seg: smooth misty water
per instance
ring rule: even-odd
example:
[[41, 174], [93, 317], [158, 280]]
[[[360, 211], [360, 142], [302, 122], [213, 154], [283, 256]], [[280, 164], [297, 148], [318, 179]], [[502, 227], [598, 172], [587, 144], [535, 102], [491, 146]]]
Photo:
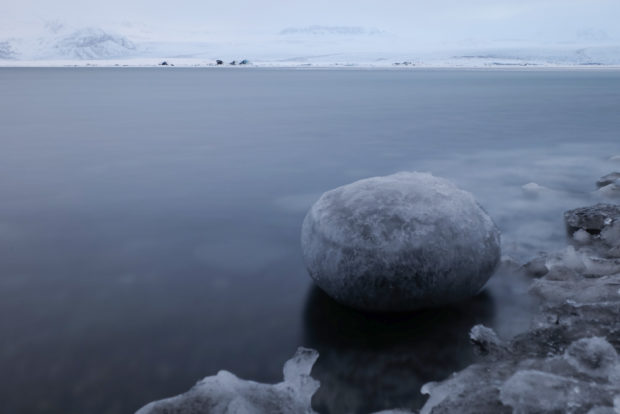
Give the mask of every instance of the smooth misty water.
[[[593, 202], [594, 180], [615, 168], [607, 159], [620, 152], [620, 71], [299, 70], [153, 69], [0, 69], [0, 399], [3, 413], [129, 413], [149, 401], [185, 391], [198, 379], [224, 368], [244, 378], [271, 382], [280, 380], [282, 364], [300, 344], [317, 348], [322, 354], [313, 374], [324, 383], [314, 403], [323, 412], [358, 412], [395, 406], [417, 407], [425, 400], [417, 393], [422, 382], [445, 377], [472, 361], [466, 335], [471, 325], [482, 321], [507, 336], [523, 328], [532, 304], [524, 293], [524, 282], [502, 270], [482, 296], [458, 307], [390, 317], [365, 315], [339, 307], [313, 288], [303, 268], [299, 245], [300, 226], [306, 210], [323, 191], [365, 177], [407, 170], [429, 171], [452, 180], [475, 194], [503, 231], [504, 253], [522, 262], [539, 250], [560, 248], [565, 244], [561, 216], [565, 209]], [[527, 197], [520, 187], [531, 181], [554, 189], [537, 197]]]

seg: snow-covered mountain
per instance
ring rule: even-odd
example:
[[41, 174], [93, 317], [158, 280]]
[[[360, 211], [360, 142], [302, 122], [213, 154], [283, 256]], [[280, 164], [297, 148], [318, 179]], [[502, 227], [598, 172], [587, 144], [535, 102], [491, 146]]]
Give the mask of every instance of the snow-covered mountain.
[[129, 57], [133, 55], [138, 51], [136, 45], [125, 36], [110, 33], [98, 28], [83, 28], [75, 31], [54, 41], [52, 55], [70, 59], [100, 59], [124, 57]]
[[73, 60], [123, 58], [128, 58], [138, 55], [140, 51], [136, 44], [126, 36], [113, 31], [105, 30], [95, 27], [71, 28], [57, 21], [52, 21], [44, 24], [29, 36], [11, 36], [4, 39], [0, 38], [0, 59], [37, 60], [45, 61], [58, 59]]
[[15, 52], [10, 42], [8, 41], [1, 41], [0, 44], [0, 59], [11, 59], [15, 58]]

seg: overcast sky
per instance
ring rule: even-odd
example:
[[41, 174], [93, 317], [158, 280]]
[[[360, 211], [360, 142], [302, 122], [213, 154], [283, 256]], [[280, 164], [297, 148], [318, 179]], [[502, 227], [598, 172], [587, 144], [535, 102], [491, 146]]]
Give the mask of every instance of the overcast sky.
[[379, 29], [398, 36], [439, 41], [456, 41], [472, 39], [489, 40], [515, 40], [570, 41], [579, 36], [602, 40], [620, 40], [620, 0], [424, 0], [217, 0], [177, 0], [173, 1], [129, 0], [88, 1], [82, 0], [4, 0], [0, 13], [0, 23], [14, 31], [32, 24], [55, 20], [73, 26], [110, 26], [128, 22], [162, 28], [162, 32], [181, 27], [209, 32], [229, 33], [237, 31], [247, 33], [276, 33], [285, 28], [313, 25], [356, 26]]

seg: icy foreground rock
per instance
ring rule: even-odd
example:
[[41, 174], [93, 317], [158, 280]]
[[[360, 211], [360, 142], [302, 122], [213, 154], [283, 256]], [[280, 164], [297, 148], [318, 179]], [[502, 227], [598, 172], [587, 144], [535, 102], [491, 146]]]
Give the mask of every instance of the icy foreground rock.
[[607, 229], [613, 226], [615, 222], [620, 221], [620, 206], [613, 204], [604, 204], [600, 203], [593, 206], [574, 209], [567, 211], [564, 215], [568, 231], [571, 234], [579, 230], [583, 230], [593, 235], [598, 235]]
[[286, 362], [284, 369], [284, 381], [273, 385], [254, 382], [240, 379], [230, 372], [220, 371], [217, 375], [205, 378], [199, 382], [188, 392], [178, 396], [150, 403], [139, 410], [136, 414], [231, 414], [314, 413], [311, 407], [311, 399], [320, 384], [310, 376], [310, 372], [318, 356], [316, 351], [300, 347], [292, 359]]
[[328, 191], [312, 206], [303, 223], [301, 240], [304, 259], [310, 275], [325, 292], [339, 302], [355, 308], [374, 311], [404, 311], [456, 302], [475, 295], [490, 277], [500, 258], [499, 230], [470, 193], [459, 189], [449, 181], [424, 173], [399, 173], [390, 176], [369, 178]]
[[[620, 258], [620, 205], [610, 204], [598, 204], [596, 205], [572, 210], [565, 212], [565, 219], [567, 230], [573, 241], [579, 245], [597, 251], [594, 256], [598, 255], [602, 258]], [[600, 258], [593, 257], [594, 262], [603, 262]]]
[[604, 236], [620, 219], [620, 205], [597, 205], [567, 212], [565, 218], [570, 236], [582, 231], [593, 236], [576, 248], [569, 246], [563, 251], [544, 255], [547, 272], [540, 278], [533, 280], [530, 291], [541, 299], [541, 310], [532, 322], [531, 329], [509, 341], [501, 341], [493, 331], [483, 326], [474, 326], [470, 335], [474, 345], [482, 356], [479, 363], [470, 366], [445, 381], [426, 384], [421, 391], [431, 396], [420, 413], [580, 413], [587, 414], [620, 413], [620, 359], [617, 354], [620, 347], [620, 260], [608, 257], [609, 249], [619, 246], [620, 239]]

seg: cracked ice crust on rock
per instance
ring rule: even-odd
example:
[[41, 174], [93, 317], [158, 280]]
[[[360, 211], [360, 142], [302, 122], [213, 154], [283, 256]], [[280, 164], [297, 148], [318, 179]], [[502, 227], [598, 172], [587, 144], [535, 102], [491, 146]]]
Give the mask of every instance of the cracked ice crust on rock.
[[404, 311], [456, 302], [476, 295], [489, 278], [500, 259], [499, 230], [470, 193], [459, 189], [449, 181], [424, 173], [399, 173], [390, 176], [369, 178], [328, 191], [312, 206], [303, 223], [301, 240], [304, 259], [310, 275], [325, 292], [339, 302], [358, 309], [376, 311]]

